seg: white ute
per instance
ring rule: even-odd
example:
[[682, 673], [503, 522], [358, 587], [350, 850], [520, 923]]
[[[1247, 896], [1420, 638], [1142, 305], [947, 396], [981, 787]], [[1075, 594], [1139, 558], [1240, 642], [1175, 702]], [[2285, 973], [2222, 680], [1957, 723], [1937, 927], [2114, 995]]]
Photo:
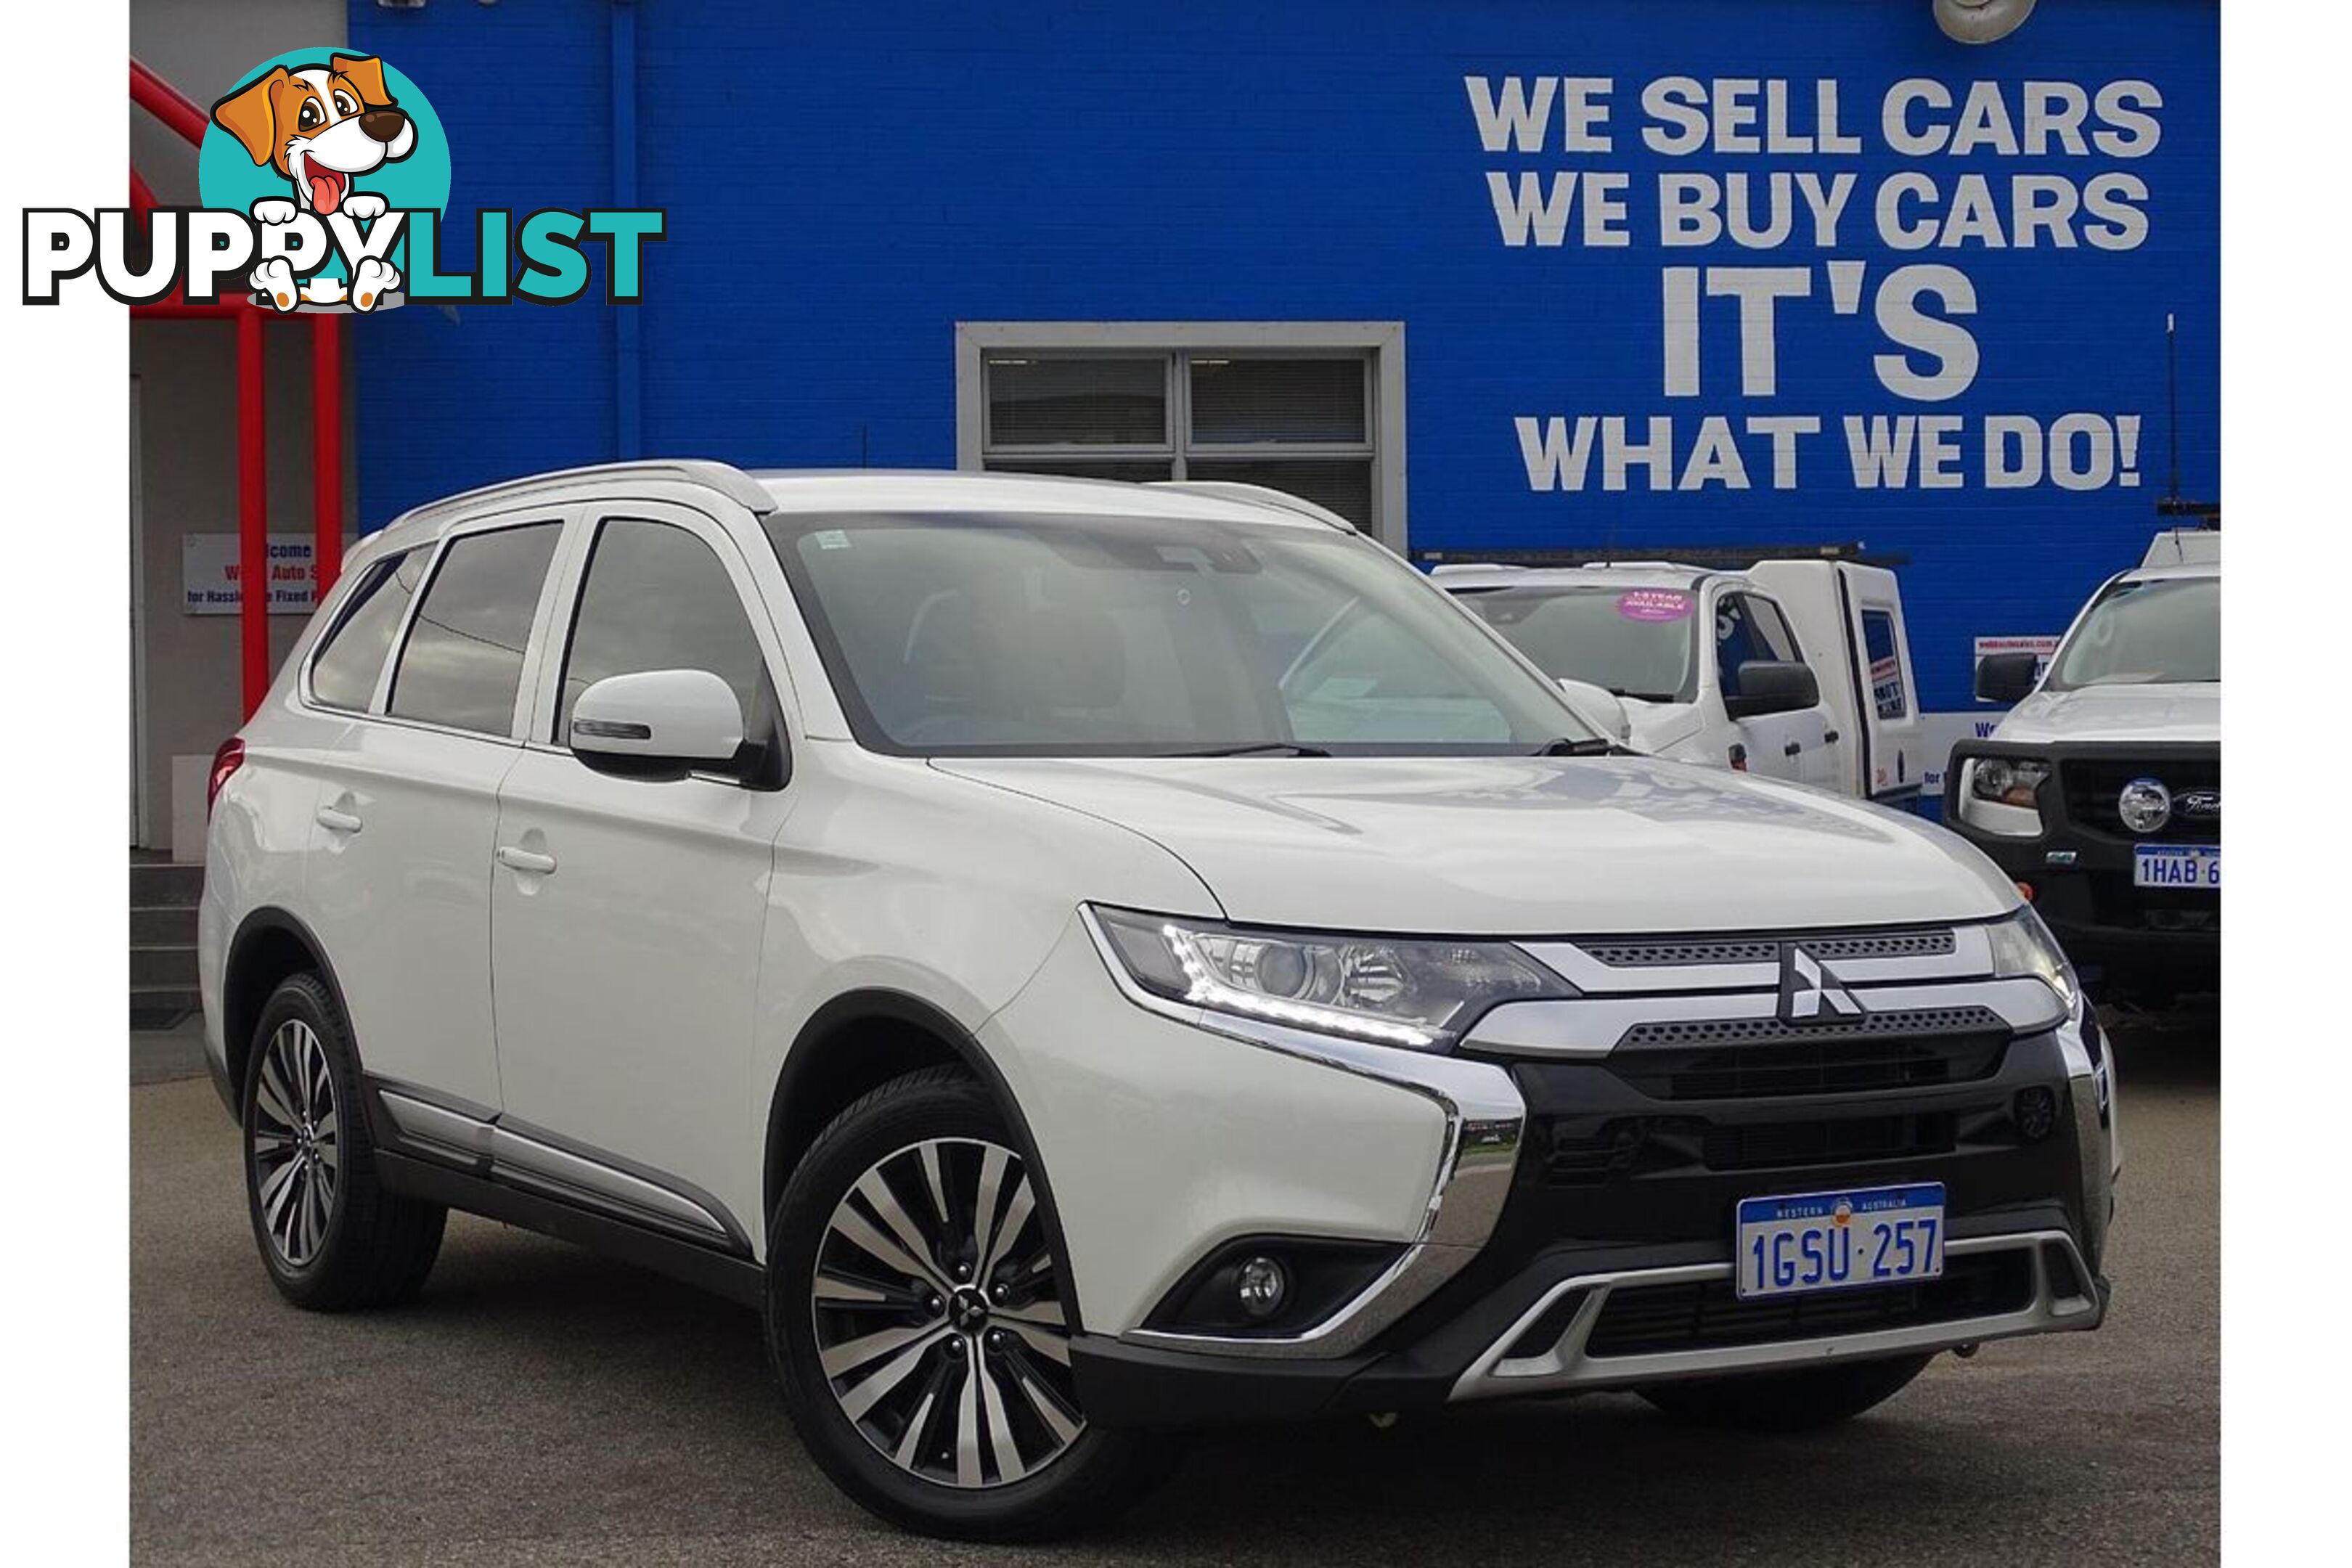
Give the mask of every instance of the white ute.
[[816, 1463], [862, 1505], [918, 1531], [995, 1541], [1064, 1533], [1114, 1512], [1163, 1475], [1179, 1428], [1417, 1409], [1515, 1394], [1633, 1389], [1678, 1417], [1761, 1430], [1826, 1426], [1889, 1398], [1944, 1350], [2100, 1323], [2113, 1166], [2110, 1058], [2062, 956], [2006, 877], [1942, 829], [1826, 793], [1632, 755], [1584, 725], [1553, 684], [1419, 574], [1350, 528], [1271, 495], [974, 473], [760, 474], [675, 461], [554, 473], [420, 507], [363, 541], [254, 717], [215, 760], [200, 939], [208, 1062], [237, 1121], [254, 1240], [278, 1292], [319, 1311], [383, 1306], [424, 1289], [451, 1207], [537, 1228], [676, 1275], [758, 1308], [788, 1409]]
[[1576, 568], [1444, 563], [1431, 574], [1566, 689], [1581, 711], [1638, 749], [1657, 755], [1815, 784], [1885, 805], [1909, 805], [1920, 795], [1924, 737], [1896, 579], [1884, 567], [1831, 560], [1769, 560], [1737, 572], [1666, 563], [1596, 563]]

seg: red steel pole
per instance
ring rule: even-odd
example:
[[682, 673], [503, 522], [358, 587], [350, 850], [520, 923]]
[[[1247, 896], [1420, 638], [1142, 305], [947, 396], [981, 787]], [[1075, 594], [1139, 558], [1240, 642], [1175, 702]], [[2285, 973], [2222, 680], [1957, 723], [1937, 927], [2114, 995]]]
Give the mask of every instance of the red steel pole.
[[134, 103], [145, 109], [167, 127], [192, 144], [201, 145], [209, 121], [205, 112], [135, 58], [130, 61], [130, 97]]
[[341, 569], [342, 540], [341, 509], [342, 437], [341, 317], [321, 312], [312, 317], [312, 375], [314, 524], [314, 604], [320, 603], [338, 579]]
[[262, 318], [258, 310], [249, 310], [236, 318], [240, 616], [243, 710], [247, 719], [257, 710], [266, 694], [270, 677], [268, 616], [270, 589], [268, 548], [266, 440]]

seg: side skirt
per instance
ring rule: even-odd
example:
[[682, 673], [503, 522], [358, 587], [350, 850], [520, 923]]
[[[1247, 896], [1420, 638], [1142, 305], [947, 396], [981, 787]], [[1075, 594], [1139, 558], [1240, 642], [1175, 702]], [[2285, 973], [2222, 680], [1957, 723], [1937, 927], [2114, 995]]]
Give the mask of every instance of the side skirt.
[[765, 1269], [751, 1259], [452, 1167], [379, 1147], [374, 1156], [381, 1183], [387, 1190], [533, 1230], [660, 1273], [756, 1309], [764, 1302]]

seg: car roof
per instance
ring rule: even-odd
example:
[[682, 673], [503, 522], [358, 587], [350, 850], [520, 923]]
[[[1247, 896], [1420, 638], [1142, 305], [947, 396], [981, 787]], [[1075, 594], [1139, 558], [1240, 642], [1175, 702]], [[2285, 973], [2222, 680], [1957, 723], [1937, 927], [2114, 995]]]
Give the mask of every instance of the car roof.
[[2116, 582], [2159, 581], [2210, 578], [2218, 579], [2221, 574], [2220, 563], [2215, 562], [2138, 567], [2119, 574]]
[[414, 507], [362, 542], [369, 555], [428, 541], [460, 521], [495, 511], [608, 498], [660, 499], [681, 489], [713, 491], [752, 512], [828, 513], [863, 512], [973, 514], [1008, 511], [1098, 517], [1172, 518], [1255, 523], [1318, 531], [1352, 529], [1346, 520], [1299, 498], [1262, 487], [1235, 484], [1139, 483], [1068, 477], [933, 469], [774, 469], [751, 472], [710, 460], [676, 459], [599, 465], [529, 476], [481, 487]]
[[1599, 563], [1585, 566], [1534, 568], [1486, 563], [1439, 565], [1431, 574], [1437, 584], [1450, 592], [1475, 591], [1518, 587], [1670, 587], [1689, 589], [1712, 577], [1748, 584], [1744, 574], [1666, 563]]

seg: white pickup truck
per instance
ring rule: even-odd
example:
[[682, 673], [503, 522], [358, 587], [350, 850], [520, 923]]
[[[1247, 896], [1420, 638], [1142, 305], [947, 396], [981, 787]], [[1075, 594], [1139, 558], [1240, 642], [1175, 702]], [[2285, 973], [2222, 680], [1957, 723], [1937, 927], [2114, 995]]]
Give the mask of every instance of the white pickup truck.
[[1993, 655], [1978, 662], [1978, 698], [2016, 704], [1988, 740], [1956, 746], [1946, 775], [1946, 821], [2020, 882], [2074, 961], [2095, 971], [2103, 998], [2155, 1004], [2218, 987], [2221, 930], [2220, 532], [2211, 530], [2174, 530], [2157, 535], [2139, 567], [2116, 574], [2092, 595], [2043, 670], [2032, 652]]
[[1557, 680], [1595, 721], [1641, 751], [1818, 785], [1886, 804], [1912, 805], [1920, 793], [1926, 745], [1895, 574], [1884, 568], [1831, 560], [1774, 560], [1735, 572], [1662, 562], [1601, 563], [1572, 568], [1449, 563], [1433, 569], [1435, 580]]

